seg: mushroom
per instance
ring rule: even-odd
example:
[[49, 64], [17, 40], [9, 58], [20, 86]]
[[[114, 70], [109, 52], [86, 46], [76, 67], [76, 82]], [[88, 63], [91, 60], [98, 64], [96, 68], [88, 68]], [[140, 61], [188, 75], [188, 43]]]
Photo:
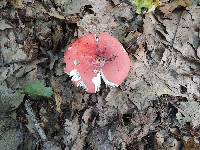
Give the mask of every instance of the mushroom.
[[120, 85], [125, 79], [128, 75], [130, 68], [130, 60], [128, 55], [122, 45], [118, 40], [107, 33], [103, 32], [97, 38], [95, 34], [88, 34], [76, 40], [67, 50], [64, 55], [64, 60], [66, 64], [64, 71], [72, 78], [71, 80], [78, 86], [82, 87], [89, 93], [95, 93], [100, 90], [101, 81], [103, 80], [107, 86], [116, 87]]

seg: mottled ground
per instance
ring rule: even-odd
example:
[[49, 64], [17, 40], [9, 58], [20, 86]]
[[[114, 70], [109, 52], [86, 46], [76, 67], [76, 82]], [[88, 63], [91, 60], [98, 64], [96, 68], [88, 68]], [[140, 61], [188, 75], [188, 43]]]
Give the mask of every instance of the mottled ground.
[[[127, 0], [9, 0], [0, 0], [0, 150], [65, 150], [143, 150], [199, 150], [200, 134], [200, 37], [200, 2], [196, 0], [191, 5], [188, 0], [161, 0], [161, 5], [152, 12], [141, 14], [136, 14], [136, 8]], [[94, 33], [107, 32], [119, 39], [128, 53], [133, 65], [125, 82], [119, 88], [108, 88], [104, 85], [97, 94], [88, 94], [82, 89], [75, 87], [68, 76], [64, 72], [63, 54], [67, 48], [74, 40], [89, 32]], [[24, 84], [33, 80], [39, 80], [54, 91], [52, 98], [35, 98], [23, 93], [22, 88]]]

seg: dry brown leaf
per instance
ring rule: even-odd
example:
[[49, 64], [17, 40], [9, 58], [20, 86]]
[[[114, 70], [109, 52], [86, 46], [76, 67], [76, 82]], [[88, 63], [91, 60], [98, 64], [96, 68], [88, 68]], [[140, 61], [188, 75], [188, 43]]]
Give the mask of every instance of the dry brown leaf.
[[66, 22], [76, 23], [80, 20], [79, 16], [75, 14], [76, 15], [72, 14], [74, 15], [64, 16], [61, 14], [59, 14], [59, 12], [54, 10], [50, 12], [46, 12], [48, 15], [57, 19], [64, 20], [68, 21]]
[[59, 94], [59, 93], [54, 90], [54, 96], [56, 103], [56, 111], [61, 112], [61, 107], [60, 109], [62, 102], [62, 98]]
[[61, 92], [59, 85], [59, 83], [53, 79], [52, 78], [51, 82], [54, 93], [54, 97], [56, 104], [56, 111], [61, 112], [61, 105], [63, 100], [60, 94]]
[[51, 12], [46, 12], [52, 17], [54, 17], [58, 19], [64, 20], [65, 18], [63, 15], [59, 14], [59, 12], [53, 8], [52, 7]]
[[14, 28], [4, 20], [0, 20], [0, 30], [1, 30], [9, 29]]
[[12, 5], [16, 8], [20, 9], [24, 7], [23, 2], [22, 4], [22, 0], [11, 0]]
[[200, 148], [199, 143], [196, 143], [196, 142], [194, 137], [193, 137], [191, 138], [190, 138], [186, 141], [184, 141], [185, 150], [199, 150]]
[[145, 14], [145, 17], [143, 27], [143, 32], [146, 36], [149, 35], [155, 35], [155, 27], [157, 24], [157, 22], [155, 18], [152, 13], [147, 13], [149, 14]]
[[192, 5], [192, 1], [190, 0], [176, 0], [177, 5], [180, 6], [184, 7], [188, 7]]
[[177, 0], [173, 1], [170, 3], [164, 5], [159, 8], [161, 11], [162, 12], [163, 12], [165, 16], [167, 16], [171, 14], [178, 6], [187, 7], [191, 6], [192, 2], [189, 0]]
[[137, 59], [139, 61], [144, 61], [146, 56], [146, 54], [144, 46], [142, 44], [138, 46], [140, 47], [137, 49], [135, 54], [134, 55]]

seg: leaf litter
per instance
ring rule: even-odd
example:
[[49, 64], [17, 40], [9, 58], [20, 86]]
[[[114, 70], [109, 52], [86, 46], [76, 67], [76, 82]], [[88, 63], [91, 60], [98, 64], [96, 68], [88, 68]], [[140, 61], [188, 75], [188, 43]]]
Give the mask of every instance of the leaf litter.
[[[160, 4], [155, 6], [155, 10], [147, 13], [138, 14], [142, 6], [138, 6], [129, 1], [113, 0], [109, 1], [103, 0], [99, 1], [85, 0], [81, 1], [75, 0], [64, 1], [60, 0], [48, 1], [27, 1], [17, 0], [9, 2], [2, 0], [0, 4], [0, 81], [0, 129], [1, 133], [0, 142], [0, 149], [35, 149], [39, 147], [43, 149], [72, 149], [76, 150], [85, 149], [176, 149], [183, 147], [187, 149], [199, 149], [199, 127], [200, 77], [200, 32], [199, 27], [200, 13], [199, 1], [177, 0], [170, 1], [166, 0], [160, 0]], [[63, 54], [72, 41], [89, 32], [97, 34], [101, 32], [106, 32], [118, 38], [129, 54], [132, 65], [127, 79], [120, 87], [109, 89], [104, 84], [97, 94], [88, 94], [83, 89], [75, 87], [64, 72]], [[40, 88], [35, 88], [36, 95], [51, 97], [46, 99], [40, 97], [36, 100], [30, 97], [30, 91], [25, 94], [22, 91], [24, 83], [39, 79], [43, 84], [38, 84]], [[50, 92], [46, 88], [51, 88]]]

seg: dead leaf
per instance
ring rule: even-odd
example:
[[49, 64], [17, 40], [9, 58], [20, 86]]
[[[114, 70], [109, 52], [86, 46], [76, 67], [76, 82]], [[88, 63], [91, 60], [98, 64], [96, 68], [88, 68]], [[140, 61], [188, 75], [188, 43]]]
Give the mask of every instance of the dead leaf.
[[187, 139], [189, 140], [184, 141], [185, 150], [199, 150], [200, 148], [198, 140], [197, 140], [193, 137], [191, 138]]
[[192, 5], [192, 1], [190, 0], [176, 0], [177, 5], [180, 6], [184, 7], [188, 7]]
[[54, 52], [51, 51], [47, 51], [47, 55], [48, 53], [50, 60], [50, 62], [49, 67], [51, 71], [54, 67], [55, 62], [58, 60], [58, 56], [52, 53]]
[[5, 112], [9, 110], [15, 109], [19, 107], [19, 106], [23, 101], [25, 95], [23, 94], [19, 91], [15, 91], [9, 88], [5, 85], [0, 85], [0, 113], [1, 111]]
[[50, 15], [48, 16], [54, 17], [58, 19], [65, 20], [65, 17], [63, 15], [59, 14], [59, 12], [52, 8], [51, 11], [52, 12], [46, 12]]
[[54, 97], [56, 104], [56, 110], [59, 112], [61, 112], [61, 105], [63, 100], [60, 94], [61, 94], [61, 90], [59, 86], [59, 83], [54, 79], [52, 79], [51, 82], [54, 93]]
[[2, 50], [1, 53], [2, 56], [5, 64], [7, 63], [21, 61], [26, 61], [28, 57], [27, 56], [25, 52], [23, 50], [23, 45], [17, 43], [14, 31], [11, 31], [7, 33], [6, 32], [2, 32], [2, 34], [0, 34], [0, 46]]
[[23, 8], [24, 6], [22, 2], [22, 0], [11, 0], [12, 5], [16, 8], [19, 9]]
[[63, 34], [63, 30], [61, 26], [57, 25], [54, 30], [54, 32], [52, 36], [53, 40], [52, 38], [53, 42], [53, 51], [60, 50], [60, 45], [62, 44], [62, 40], [64, 35]]
[[171, 14], [178, 6], [187, 7], [191, 6], [192, 4], [193, 3], [189, 0], [175, 0], [169, 3], [165, 4], [158, 9], [162, 11], [160, 12], [163, 12], [165, 16], [167, 16]]
[[[118, 111], [122, 114], [128, 113], [127, 112], [129, 108], [127, 103], [127, 99], [123, 93], [119, 88], [112, 88], [108, 94], [105, 99], [106, 103], [106, 105], [112, 108], [115, 108], [120, 110]], [[123, 98], [123, 102], [122, 100]]]
[[200, 103], [195, 101], [191, 101], [187, 102], [182, 102], [179, 104], [177, 108], [178, 108], [178, 114], [177, 112], [176, 116], [180, 124], [183, 125], [187, 123], [188, 122], [190, 122], [194, 127], [198, 127], [200, 124], [199, 119], [200, 121]]
[[56, 103], [56, 110], [59, 112], [61, 112], [61, 107], [60, 109], [62, 102], [62, 98], [59, 94], [58, 92], [54, 91], [54, 96]]
[[65, 129], [64, 142], [66, 145], [67, 146], [71, 145], [78, 137], [79, 135], [79, 127], [80, 129], [79, 124], [79, 120], [77, 119], [79, 119], [77, 115], [73, 120], [66, 119], [65, 121], [64, 128]]
[[89, 123], [89, 119], [91, 118], [92, 112], [92, 108], [87, 108], [89, 109], [86, 109], [82, 117], [82, 118], [84, 122], [84, 124], [88, 125]]
[[157, 132], [155, 138], [156, 136], [156, 141], [159, 146], [162, 146], [165, 141], [165, 135], [166, 137], [165, 133], [166, 135], [165, 130], [160, 130], [162, 131]]
[[139, 61], [145, 61], [146, 57], [146, 52], [144, 46], [141, 44], [140, 44], [138, 49], [137, 49], [135, 54], [134, 55], [137, 59]]
[[10, 29], [13, 28], [13, 27], [5, 22], [5, 20], [0, 20], [0, 30]]
[[200, 60], [200, 45], [197, 49], [197, 55]]

